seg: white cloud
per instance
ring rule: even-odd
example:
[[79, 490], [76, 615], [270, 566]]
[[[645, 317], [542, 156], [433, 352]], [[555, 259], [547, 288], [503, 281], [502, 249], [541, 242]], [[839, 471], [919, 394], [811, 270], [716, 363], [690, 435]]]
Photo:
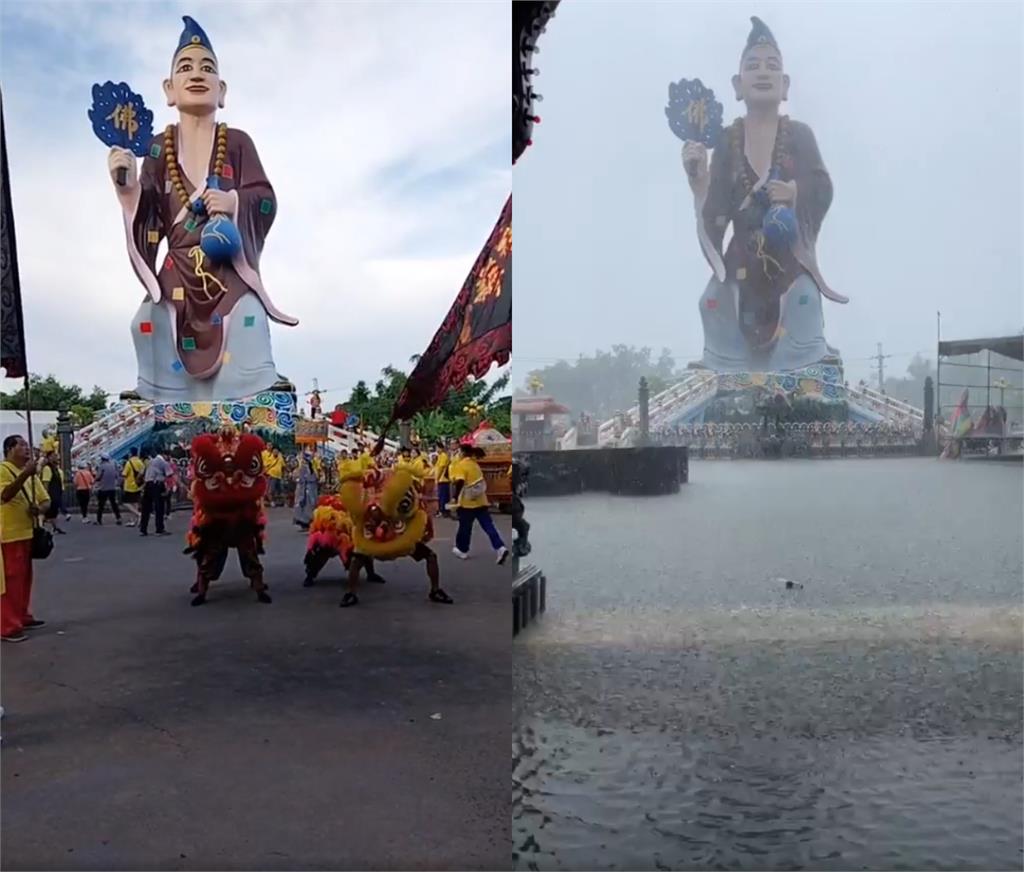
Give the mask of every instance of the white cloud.
[[115, 392], [135, 383], [135, 362], [128, 329], [142, 292], [127, 261], [118, 211], [105, 168], [105, 148], [94, 138], [85, 114], [93, 81], [126, 80], [147, 99], [157, 130], [177, 119], [160, 92], [185, 13], [194, 15], [212, 39], [229, 91], [221, 119], [250, 133], [279, 198], [279, 217], [268, 239], [260, 268], [274, 303], [303, 322], [296, 329], [273, 328], [277, 367], [305, 390], [316, 376], [321, 385], [342, 388], [334, 403], [359, 378], [373, 379], [384, 364], [405, 365], [410, 355], [425, 348], [472, 265], [510, 189], [508, 105], [510, 22], [505, 3], [217, 3], [198, 9], [176, 4], [4, 3], [2, 18], [4, 104], [31, 368], [86, 385], [98, 383]]

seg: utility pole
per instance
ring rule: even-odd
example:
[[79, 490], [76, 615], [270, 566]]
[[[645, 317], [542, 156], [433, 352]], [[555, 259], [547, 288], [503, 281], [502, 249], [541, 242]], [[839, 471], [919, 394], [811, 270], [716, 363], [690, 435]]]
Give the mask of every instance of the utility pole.
[[642, 446], [646, 446], [650, 444], [649, 422], [649, 387], [646, 377], [641, 377], [638, 390], [639, 422], [640, 435], [638, 444]]
[[878, 352], [876, 357], [878, 369], [878, 388], [880, 393], [884, 393], [884, 387], [885, 383], [884, 374], [884, 360], [893, 356], [891, 355], [884, 355], [882, 352], [882, 343], [878, 342], [877, 345]]

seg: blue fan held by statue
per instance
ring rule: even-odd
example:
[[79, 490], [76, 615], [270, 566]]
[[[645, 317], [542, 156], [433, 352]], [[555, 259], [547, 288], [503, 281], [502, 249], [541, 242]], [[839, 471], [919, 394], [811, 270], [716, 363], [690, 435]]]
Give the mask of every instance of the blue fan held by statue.
[[[120, 147], [128, 150], [138, 157], [146, 156], [153, 133], [152, 123], [154, 114], [145, 107], [142, 97], [132, 91], [126, 83], [115, 84], [109, 81], [102, 85], [94, 84], [92, 88], [93, 105], [88, 114], [97, 137], [109, 147]], [[122, 188], [126, 182], [126, 169], [121, 167], [117, 169], [115, 181]]]
[[[712, 90], [705, 87], [699, 79], [691, 80], [683, 79], [678, 82], [669, 84], [669, 102], [664, 111], [671, 131], [684, 142], [702, 143], [707, 149], [714, 149], [721, 139], [723, 132], [723, 107], [715, 98]], [[696, 172], [696, 164], [688, 163], [686, 167], [687, 173], [692, 177]]]

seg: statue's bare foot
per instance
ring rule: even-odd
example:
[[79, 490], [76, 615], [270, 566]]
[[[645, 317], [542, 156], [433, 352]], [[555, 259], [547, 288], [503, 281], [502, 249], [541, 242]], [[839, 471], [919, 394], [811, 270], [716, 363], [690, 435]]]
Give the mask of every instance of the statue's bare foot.
[[123, 401], [141, 401], [142, 397], [133, 389], [123, 391], [119, 395], [119, 399]]

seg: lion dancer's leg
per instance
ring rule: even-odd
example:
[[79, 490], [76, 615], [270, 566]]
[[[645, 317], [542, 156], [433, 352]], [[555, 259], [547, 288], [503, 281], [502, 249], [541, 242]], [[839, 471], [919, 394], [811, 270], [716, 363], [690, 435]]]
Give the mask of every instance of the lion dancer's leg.
[[250, 582], [251, 587], [255, 591], [259, 602], [267, 604], [272, 602], [263, 575], [263, 568], [259, 558], [260, 544], [258, 536], [250, 540], [241, 542], [237, 548], [240, 567], [243, 574]]
[[424, 543], [419, 542], [411, 557], [418, 562], [425, 562], [427, 574], [430, 586], [428, 595], [428, 599], [432, 602], [447, 604], [453, 604], [454, 600], [440, 587], [440, 578], [439, 563], [436, 553]]
[[386, 583], [386, 579], [377, 573], [375, 569], [375, 564], [373, 558], [364, 556], [365, 565], [367, 570], [367, 582], [382, 584]]
[[305, 578], [302, 586], [309, 587], [313, 586], [318, 575], [332, 558], [338, 555], [335, 550], [325, 546], [317, 546], [307, 551], [304, 558], [305, 572]]
[[372, 567], [372, 560], [358, 553], [353, 552], [349, 561], [347, 587], [340, 603], [340, 607], [345, 608], [358, 605], [359, 601], [357, 593], [360, 572], [364, 565], [368, 564]]
[[206, 602], [206, 597], [210, 582], [219, 579], [225, 566], [228, 552], [228, 545], [204, 543], [196, 557], [197, 567], [197, 578], [190, 591], [195, 594], [191, 604], [196, 607]]

